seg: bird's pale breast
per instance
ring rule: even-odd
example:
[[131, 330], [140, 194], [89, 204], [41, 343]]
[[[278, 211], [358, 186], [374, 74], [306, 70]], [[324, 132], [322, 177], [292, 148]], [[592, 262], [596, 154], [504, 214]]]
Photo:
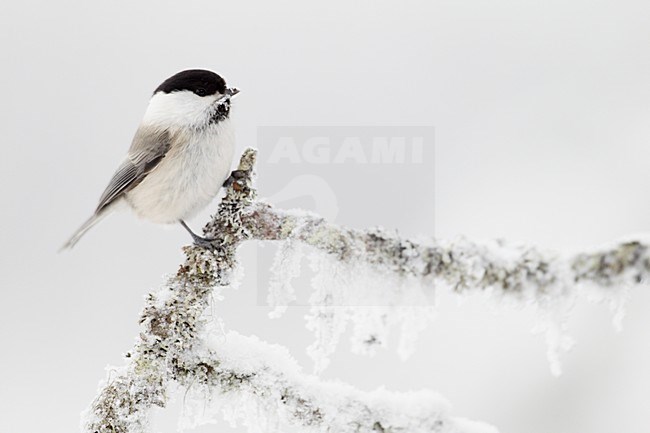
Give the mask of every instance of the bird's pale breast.
[[234, 150], [234, 132], [229, 118], [200, 131], [183, 134], [173, 143], [169, 151], [160, 163], [141, 183], [126, 194], [126, 199], [138, 216], [156, 223], [175, 223], [182, 219], [190, 218], [207, 206], [215, 197], [223, 183], [230, 173]]

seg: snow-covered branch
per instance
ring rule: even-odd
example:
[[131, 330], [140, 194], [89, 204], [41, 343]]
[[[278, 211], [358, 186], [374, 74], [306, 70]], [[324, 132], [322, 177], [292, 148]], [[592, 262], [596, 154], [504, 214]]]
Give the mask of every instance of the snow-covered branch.
[[650, 272], [648, 245], [640, 242], [625, 242], [604, 250], [564, 257], [501, 242], [480, 244], [463, 240], [451, 242], [405, 239], [383, 229], [355, 230], [339, 226], [307, 212], [280, 210], [258, 200], [251, 180], [257, 153], [249, 148], [243, 155], [238, 169], [245, 175], [229, 186], [214, 218], [205, 226], [205, 236], [216, 239], [210, 250], [194, 246], [185, 247], [186, 259], [176, 274], [167, 280], [162, 289], [148, 296], [141, 320], [142, 330], [134, 348], [127, 356], [127, 363], [103, 383], [84, 420], [84, 430], [95, 433], [131, 433], [147, 431], [149, 413], [154, 406], [165, 407], [175, 386], [179, 386], [214, 403], [217, 409], [258, 431], [278, 431], [289, 424], [320, 431], [345, 432], [473, 432], [494, 431], [491, 427], [450, 417], [447, 402], [430, 392], [401, 394], [381, 390], [366, 394], [346, 385], [320, 381], [317, 377], [304, 374], [285, 350], [232, 332], [224, 333], [203, 313], [222, 288], [237, 283], [236, 250], [247, 240], [284, 241], [274, 279], [271, 283], [272, 299], [281, 307], [294, 299], [291, 281], [299, 272], [303, 244], [320, 253], [310, 257], [316, 274], [313, 281], [312, 312], [307, 325], [316, 332], [317, 340], [310, 350], [318, 369], [323, 369], [349, 319], [355, 323], [354, 335], [359, 351], [370, 351], [374, 346], [386, 344], [386, 329], [400, 323], [404, 333], [400, 351], [407, 355], [418, 331], [424, 327], [432, 312], [420, 304], [440, 285], [457, 291], [489, 290], [511, 298], [545, 306], [574, 297], [581, 282], [604, 293], [623, 291], [618, 288], [645, 280]]
[[319, 431], [360, 433], [364, 432], [373, 433], [393, 431], [424, 432], [495, 432], [492, 428], [481, 424], [449, 417], [450, 405], [441, 397], [430, 391], [399, 393], [385, 391], [363, 392], [343, 383], [320, 381], [317, 377], [301, 373], [301, 369], [284, 348], [262, 342], [253, 337], [244, 337], [232, 331], [224, 335], [213, 331], [204, 339], [209, 343], [202, 349], [203, 355], [193, 356], [193, 361], [186, 364], [180, 381], [181, 385], [190, 387], [192, 404], [185, 403], [186, 419], [182, 426], [193, 427], [210, 421], [221, 414], [234, 421], [239, 421], [253, 431], [282, 431], [282, 425], [291, 424]]
[[318, 216], [301, 211], [289, 211], [276, 209], [267, 204], [255, 203], [247, 208], [242, 223], [252, 239], [261, 240], [296, 240], [332, 255], [342, 262], [360, 261], [396, 275], [420, 278], [431, 283], [444, 283], [457, 291], [480, 289], [498, 289], [514, 295], [530, 291], [543, 295], [550, 287], [560, 284], [572, 289], [576, 283], [587, 283], [605, 288], [638, 283], [650, 277], [650, 256], [648, 244], [637, 241], [623, 242], [601, 250], [564, 257], [542, 252], [534, 247], [509, 245], [502, 241], [477, 243], [462, 239], [451, 242], [443, 242], [427, 239], [417, 241], [403, 238], [392, 232], [380, 229], [354, 230], [331, 223]]

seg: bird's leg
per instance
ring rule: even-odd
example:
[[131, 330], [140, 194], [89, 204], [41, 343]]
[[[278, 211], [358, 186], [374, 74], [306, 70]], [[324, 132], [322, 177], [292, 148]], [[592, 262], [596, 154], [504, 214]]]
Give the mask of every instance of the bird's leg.
[[213, 242], [217, 239], [213, 238], [208, 238], [202, 237], [193, 232], [189, 227], [183, 220], [179, 220], [180, 224], [185, 228], [192, 237], [195, 244], [198, 246], [209, 249], [210, 248], [214, 248]]
[[236, 181], [245, 178], [248, 174], [248, 170], [234, 170], [226, 180], [223, 185], [224, 189], [229, 187]]

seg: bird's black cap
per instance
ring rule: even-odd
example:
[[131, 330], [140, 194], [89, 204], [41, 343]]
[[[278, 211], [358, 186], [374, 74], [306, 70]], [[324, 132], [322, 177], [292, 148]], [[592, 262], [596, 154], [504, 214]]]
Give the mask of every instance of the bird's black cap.
[[194, 93], [200, 96], [204, 96], [213, 95], [218, 92], [222, 94], [226, 93], [226, 82], [222, 77], [215, 73], [207, 70], [194, 69], [180, 72], [165, 80], [154, 92], [154, 94], [160, 92], [169, 93], [186, 90]]

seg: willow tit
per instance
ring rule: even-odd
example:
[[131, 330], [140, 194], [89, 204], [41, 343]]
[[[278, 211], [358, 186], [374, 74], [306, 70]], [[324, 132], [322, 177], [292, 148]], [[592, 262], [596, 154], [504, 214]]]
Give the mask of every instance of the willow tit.
[[193, 216], [210, 203], [229, 176], [234, 152], [234, 132], [230, 118], [231, 99], [239, 90], [227, 87], [224, 79], [216, 73], [205, 70], [186, 70], [173, 75], [156, 88], [125, 159], [116, 171], [102, 195], [94, 213], [72, 236], [61, 249], [72, 248], [87, 231], [122, 203], [128, 204], [139, 217], [157, 223], [167, 224], [180, 223], [192, 236], [196, 243], [209, 241], [193, 233], [184, 221]]

